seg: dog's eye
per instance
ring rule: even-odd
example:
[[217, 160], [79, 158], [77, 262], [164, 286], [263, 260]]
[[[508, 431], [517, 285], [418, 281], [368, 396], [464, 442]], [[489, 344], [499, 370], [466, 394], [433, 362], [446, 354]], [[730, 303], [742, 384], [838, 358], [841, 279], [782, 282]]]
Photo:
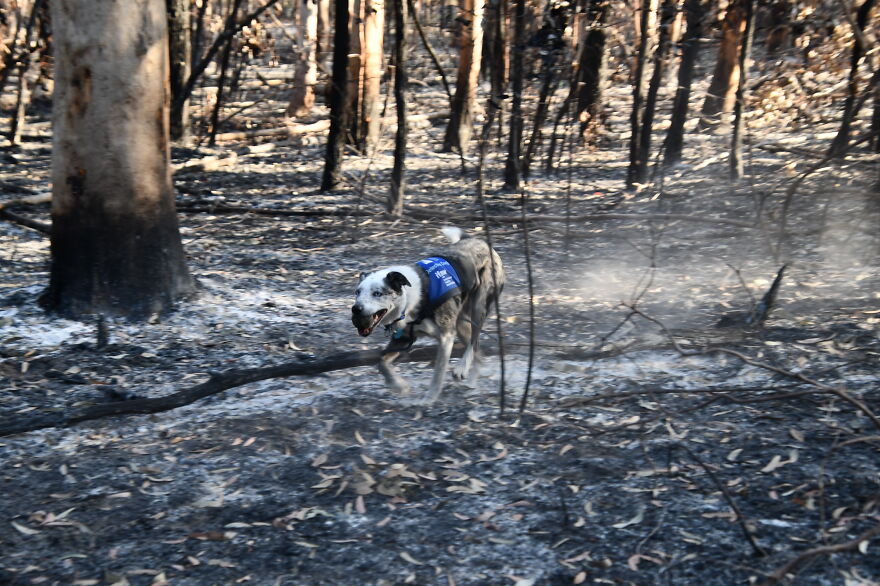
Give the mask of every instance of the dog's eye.
[[373, 293], [373, 297], [377, 297], [377, 298], [382, 296], [382, 293], [379, 291], [374, 291]]

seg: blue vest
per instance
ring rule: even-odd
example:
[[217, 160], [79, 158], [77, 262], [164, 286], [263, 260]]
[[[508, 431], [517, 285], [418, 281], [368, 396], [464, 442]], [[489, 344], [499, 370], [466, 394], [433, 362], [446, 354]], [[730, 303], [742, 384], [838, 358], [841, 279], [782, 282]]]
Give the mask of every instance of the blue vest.
[[461, 293], [461, 279], [451, 264], [446, 260], [440, 257], [429, 257], [416, 263], [428, 274], [428, 302], [431, 307], [436, 307], [455, 295]]

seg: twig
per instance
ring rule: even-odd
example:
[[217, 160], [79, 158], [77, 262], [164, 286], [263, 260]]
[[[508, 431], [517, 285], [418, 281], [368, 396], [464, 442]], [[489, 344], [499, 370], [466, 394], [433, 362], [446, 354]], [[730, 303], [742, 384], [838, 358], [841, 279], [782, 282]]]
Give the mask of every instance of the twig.
[[526, 189], [521, 186], [521, 206], [522, 228], [524, 252], [526, 266], [529, 301], [529, 344], [528, 363], [523, 395], [522, 395], [519, 407], [519, 414], [522, 415], [526, 406], [533, 373], [535, 353], [535, 317], [534, 284], [529, 237], [527, 226], [527, 206], [528, 200]]
[[805, 562], [816, 557], [849, 551], [857, 549], [861, 543], [880, 535], [880, 522], [872, 528], [865, 531], [853, 540], [839, 544], [822, 546], [808, 550], [802, 553], [774, 571], [763, 584], [763, 586], [770, 586], [783, 580], [790, 573], [794, 571]]
[[407, 0], [413, 22], [423, 44], [441, 78], [444, 88], [450, 102], [453, 96], [445, 73], [436, 55], [426, 37], [422, 28], [413, 0]]
[[724, 484], [718, 478], [712, 470], [691, 450], [683, 443], [676, 444], [683, 449], [690, 457], [700, 465], [721, 492], [730, 506], [734, 511], [743, 533], [756, 554], [761, 557], [766, 557], [767, 553], [757, 542], [744, 516]]

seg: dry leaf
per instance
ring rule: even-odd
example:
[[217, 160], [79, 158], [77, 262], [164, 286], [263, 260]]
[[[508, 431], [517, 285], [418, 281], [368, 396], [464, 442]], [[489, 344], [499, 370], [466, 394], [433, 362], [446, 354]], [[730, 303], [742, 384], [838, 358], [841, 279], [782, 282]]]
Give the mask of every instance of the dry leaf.
[[611, 525], [615, 528], [620, 529], [633, 525], [637, 524], [642, 522], [644, 517], [644, 510], [640, 510], [634, 517], [627, 521], [622, 522]]
[[796, 441], [800, 442], [804, 442], [804, 435], [798, 430], [793, 428], [789, 428], [789, 433]]
[[732, 462], [736, 461], [738, 457], [741, 453], [742, 452], [742, 448], [738, 448], [733, 450], [728, 454], [727, 459], [728, 461]]
[[581, 571], [574, 577], [573, 582], [573, 584], [581, 584], [586, 581], [587, 575], [586, 571]]
[[12, 521], [11, 523], [14, 528], [21, 533], [25, 535], [33, 535], [41, 533], [39, 530], [36, 530]]
[[404, 551], [399, 554], [402, 559], [407, 562], [416, 565], [425, 565], [419, 561], [414, 558], [407, 552]]

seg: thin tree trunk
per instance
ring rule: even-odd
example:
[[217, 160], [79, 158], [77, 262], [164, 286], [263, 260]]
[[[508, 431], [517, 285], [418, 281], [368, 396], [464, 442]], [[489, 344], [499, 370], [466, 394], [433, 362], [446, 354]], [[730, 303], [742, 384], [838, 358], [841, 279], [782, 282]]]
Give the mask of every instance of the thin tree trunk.
[[187, 140], [189, 133], [189, 99], [177, 100], [176, 98], [183, 90], [190, 73], [192, 52], [191, 39], [191, 0], [166, 0], [168, 15], [169, 39], [171, 102], [178, 105], [170, 110], [170, 135], [172, 140]]
[[362, 73], [361, 128], [359, 132], [361, 139], [360, 148], [365, 152], [372, 152], [379, 139], [382, 104], [380, 99], [381, 79], [383, 71], [383, 44], [385, 13], [384, 0], [363, 0], [364, 4], [363, 38], [362, 55]]
[[53, 121], [54, 140], [52, 170], [53, 187], [50, 284], [41, 300], [48, 309], [74, 316], [96, 313], [140, 318], [169, 310], [177, 300], [195, 289], [187, 270], [176, 217], [169, 162], [168, 51], [166, 8], [164, 0], [67, 0], [51, 3], [56, 73]]
[[519, 187], [521, 168], [521, 155], [523, 124], [522, 105], [523, 78], [524, 74], [525, 28], [525, 0], [514, 0], [514, 21], [513, 50], [511, 69], [511, 86], [512, 100], [507, 159], [505, 165], [503, 190], [508, 191], [516, 191]]
[[407, 0], [394, 0], [395, 43], [394, 52], [394, 90], [397, 113], [397, 127], [395, 140], [394, 159], [388, 203], [387, 208], [390, 215], [398, 216], [402, 214], [406, 186], [405, 175], [405, 160], [406, 156], [408, 128], [407, 123], [407, 93], [408, 85], [407, 62], [407, 40], [406, 35], [408, 4]]
[[670, 28], [674, 20], [676, 4], [676, 0], [664, 0], [661, 8], [659, 38], [654, 55], [654, 67], [649, 85], [642, 118], [639, 139], [638, 167], [636, 173], [637, 181], [644, 184], [648, 178], [648, 165], [650, 157], [650, 147], [657, 100], [667, 58], [671, 31]]
[[626, 182], [626, 189], [633, 190], [639, 180], [639, 170], [641, 166], [639, 144], [640, 146], [641, 118], [642, 104], [644, 97], [645, 69], [650, 32], [650, 26], [651, 0], [642, 0], [640, 8], [641, 12], [639, 20], [640, 24], [640, 33], [633, 84], [633, 95], [632, 110], [630, 116], [630, 124], [631, 134], [629, 148], [629, 164]]
[[326, 191], [335, 189], [340, 180], [345, 134], [349, 124], [348, 73], [348, 59], [350, 47], [349, 6], [348, 0], [335, 0], [335, 21], [333, 63], [329, 101], [331, 125], [328, 134], [325, 164], [320, 191]]
[[736, 91], [740, 74], [738, 58], [742, 35], [745, 28], [745, 19], [744, 0], [730, 0], [722, 26], [722, 36], [712, 80], [702, 107], [700, 125], [703, 129], [721, 123], [723, 115], [732, 112], [736, 97]]
[[[872, 80], [873, 88], [873, 112], [871, 126], [871, 130], [873, 137], [872, 142], [875, 152], [880, 153], [880, 67], [874, 73]], [[877, 170], [880, 171], [880, 165]]]
[[678, 72], [678, 84], [673, 104], [670, 124], [664, 144], [664, 166], [670, 166], [677, 164], [681, 159], [683, 147], [684, 125], [688, 118], [690, 94], [699, 47], [699, 43], [703, 33], [703, 21], [705, 10], [704, 0], [686, 0], [684, 6], [686, 17], [686, 29], [682, 43], [682, 54]]
[[[840, 128], [829, 150], [829, 156], [839, 156], [846, 152], [850, 140], [851, 128], [853, 120], [856, 115], [856, 104], [858, 96], [858, 71], [864, 55], [864, 49], [861, 45], [862, 36], [856, 32], [851, 53], [850, 70], [846, 96]], [[875, 0], [865, 0], [860, 7], [857, 14], [856, 25], [860, 32], [864, 31], [867, 24], [869, 14], [875, 3]]]
[[348, 99], [349, 103], [348, 112], [349, 117], [347, 143], [361, 148], [363, 144], [362, 129], [361, 102], [363, 95], [363, 31], [364, 7], [367, 0], [349, 0], [349, 12], [350, 43], [348, 57]]
[[429, 42], [420, 23], [417, 10], [415, 9], [413, 0], [408, 0], [408, 13], [412, 18], [414, 26], [421, 40], [424, 47], [436, 69], [448, 98], [452, 100], [452, 92], [445, 72], [435, 52]]
[[330, 0], [317, 0], [317, 61], [323, 72], [330, 70], [328, 65], [332, 52], [332, 44], [331, 40], [332, 26], [330, 16]]
[[[220, 70], [217, 82], [217, 89], [215, 101], [211, 116], [210, 127], [209, 145], [214, 146], [219, 123], [219, 116], [225, 96], [224, 89], [226, 85], [226, 81], [232, 49], [236, 37], [232, 36], [227, 41], [222, 51], [220, 63]], [[243, 0], [235, 0], [231, 10], [231, 19], [235, 20]]]
[[310, 114], [315, 102], [315, 86], [317, 82], [317, 57], [318, 15], [319, 11], [318, 0], [302, 0], [300, 7], [300, 25], [297, 30], [299, 49], [294, 77], [294, 88], [285, 114], [290, 117], [304, 117]]
[[460, 53], [456, 89], [450, 107], [450, 118], [444, 138], [443, 152], [452, 152], [456, 150], [464, 155], [468, 152], [473, 123], [482, 47], [484, 0], [461, 0], [460, 11], [465, 22], [461, 22]]
[[745, 105], [745, 90], [749, 72], [748, 63], [751, 51], [755, 24], [755, 0], [746, 0], [745, 7], [745, 15], [746, 25], [739, 57], [739, 65], [740, 73], [736, 95], [736, 102], [734, 108], [734, 119], [730, 160], [730, 175], [731, 181], [737, 182], [744, 176], [743, 142], [744, 111]]
[[549, 107], [549, 98], [555, 91], [558, 85], [556, 70], [556, 65], [559, 55], [559, 50], [553, 49], [543, 58], [542, 78], [538, 104], [535, 111], [532, 131], [522, 163], [522, 172], [524, 180], [529, 178], [532, 161], [541, 143], [543, 126], [546, 120]]

